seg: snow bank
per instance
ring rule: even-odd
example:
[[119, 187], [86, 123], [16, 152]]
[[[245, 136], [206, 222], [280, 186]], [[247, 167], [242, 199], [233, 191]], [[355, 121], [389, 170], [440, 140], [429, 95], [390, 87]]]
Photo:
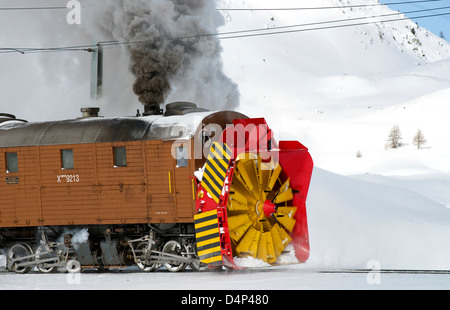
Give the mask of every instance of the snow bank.
[[435, 201], [415, 191], [379, 181], [375, 182], [358, 178], [341, 176], [315, 167], [307, 203], [308, 209], [311, 249], [311, 255], [306, 268], [366, 268], [369, 261], [374, 260], [378, 261], [382, 268], [415, 269], [450, 269], [450, 211], [445, 205]]

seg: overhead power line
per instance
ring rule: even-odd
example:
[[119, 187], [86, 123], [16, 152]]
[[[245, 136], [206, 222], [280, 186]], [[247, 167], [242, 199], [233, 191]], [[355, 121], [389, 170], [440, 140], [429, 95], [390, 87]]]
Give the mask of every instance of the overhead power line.
[[281, 8], [219, 8], [218, 11], [291, 11], [312, 10], [322, 10], [335, 9], [352, 8], [373, 7], [377, 6], [396, 5], [400, 5], [417, 3], [421, 3], [438, 2], [444, 0], [418, 0], [416, 1], [407, 1], [387, 3], [365, 4], [348, 5], [338, 6], [333, 6], [311, 7], [303, 7]]
[[0, 7], [0, 11], [16, 11], [33, 10], [56, 10], [67, 9], [67, 7]]
[[[380, 21], [366, 22], [347, 24], [331, 26], [324, 26], [320, 27], [291, 30], [278, 31], [261, 33], [251, 34], [246, 34], [227, 36], [219, 36], [220, 40], [228, 39], [245, 38], [249, 37], [262, 36], [283, 34], [304, 32], [322, 30], [343, 28], [350, 27], [360, 26], [373, 24], [386, 23], [396, 22], [400, 21], [409, 20], [411, 19], [407, 17], [398, 18]], [[433, 17], [450, 15], [450, 11], [446, 13], [428, 15], [413, 17], [415, 19], [420, 19]]]
[[[425, 9], [423, 8], [425, 7], [419, 4], [412, 4], [413, 6], [421, 9]], [[448, 16], [440, 16], [440, 18], [448, 20], [450, 20], [450, 17]]]
[[[442, 0], [415, 0], [413, 1], [408, 1], [396, 2], [381, 4], [383, 3], [369, 4], [362, 4], [350, 5], [336, 6], [314, 7], [287, 8], [219, 8], [216, 10], [223, 11], [276, 11], [299, 10], [311, 10], [334, 9], [350, 8], [367, 7], [381, 6], [390, 5], [401, 5], [419, 3], [426, 3], [444, 1]], [[44, 7], [0, 7], [0, 11], [13, 11], [36, 10], [64, 10], [68, 8], [65, 6], [48, 6]]]
[[[355, 21], [390, 17], [407, 14], [412, 14], [423, 13], [428, 11], [432, 11], [450, 9], [450, 6], [404, 12], [399, 12], [381, 15], [360, 17], [355, 18], [325, 21], [301, 24], [266, 28], [244, 30], [218, 33], [203, 34], [172, 38], [166, 38], [170, 40], [179, 40], [202, 37], [216, 36], [220, 39], [230, 39], [252, 37], [303, 32], [350, 27], [382, 23], [388, 23], [408, 20], [411, 18], [403, 17], [372, 21], [354, 23]], [[79, 51], [94, 52], [99, 45], [82, 45], [58, 47], [36, 48], [24, 47], [20, 48], [14, 47], [0, 48], [0, 54], [13, 53], [19, 53], [23, 54], [36, 53], [59, 52]], [[103, 47], [141, 44], [149, 42], [149, 40], [143, 40], [139, 41], [126, 41], [122, 42], [116, 41], [103, 42], [99, 44]], [[450, 12], [437, 14], [423, 15], [412, 17], [414, 19], [419, 19], [440, 16], [449, 16]], [[344, 24], [331, 25], [329, 24], [344, 23]], [[319, 27], [310, 27], [312, 26], [321, 26]], [[294, 28], [302, 28], [300, 29], [292, 29]]]
[[401, 15], [410, 14], [424, 13], [425, 12], [442, 10], [446, 9], [450, 9], [450, 5], [445, 7], [441, 7], [429, 9], [425, 9], [409, 11], [405, 12], [398, 12], [386, 14], [369, 16], [341, 19], [327, 21], [323, 21], [307, 23], [293, 25], [273, 27], [269, 28], [268, 27], [256, 29], [225, 32], [214, 34], [218, 36], [257, 32], [269, 32], [275, 30], [313, 26], [330, 24], [346, 22], [352, 22], [360, 20], [372, 19], [379, 18], [383, 18]]

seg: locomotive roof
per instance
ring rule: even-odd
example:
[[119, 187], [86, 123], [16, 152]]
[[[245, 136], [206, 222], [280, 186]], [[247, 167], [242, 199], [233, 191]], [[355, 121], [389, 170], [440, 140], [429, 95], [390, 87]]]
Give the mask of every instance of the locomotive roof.
[[192, 137], [199, 126], [206, 118], [213, 119], [222, 118], [222, 114], [227, 119], [246, 117], [238, 112], [225, 111], [223, 112], [200, 112], [174, 116], [154, 116], [107, 118], [95, 117], [91, 118], [31, 123], [8, 122], [0, 125], [0, 147], [9, 147], [54, 145], [111, 142], [119, 142], [143, 140], [166, 140]]

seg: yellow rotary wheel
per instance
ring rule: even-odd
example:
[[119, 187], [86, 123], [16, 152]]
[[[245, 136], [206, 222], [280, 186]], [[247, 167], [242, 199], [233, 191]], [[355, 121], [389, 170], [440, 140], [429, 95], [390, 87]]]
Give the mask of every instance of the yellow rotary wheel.
[[236, 160], [234, 174], [230, 189], [229, 199], [227, 207], [230, 236], [234, 245], [234, 253], [239, 257], [251, 256], [271, 264], [275, 263], [282, 252], [292, 239], [289, 235], [296, 223], [294, 216], [298, 208], [292, 205], [293, 195], [289, 180], [281, 180], [282, 168], [278, 162], [263, 162], [259, 155], [250, 153], [240, 154]]

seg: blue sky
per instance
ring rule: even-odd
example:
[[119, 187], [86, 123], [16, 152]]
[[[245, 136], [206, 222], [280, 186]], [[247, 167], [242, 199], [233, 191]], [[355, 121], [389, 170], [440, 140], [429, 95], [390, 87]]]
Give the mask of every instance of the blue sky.
[[[423, 15], [430, 15], [444, 13], [450, 13], [450, 9], [443, 10], [433, 11], [423, 13], [407, 14], [412, 20], [416, 22], [422, 27], [427, 29], [435, 34], [440, 35], [441, 31], [444, 35], [447, 41], [450, 41], [450, 15], [440, 16], [427, 18], [415, 19], [412, 17]], [[397, 3], [402, 1], [394, 0], [380, 0], [381, 3], [387, 4], [392, 9], [404, 12], [425, 9], [448, 7], [450, 7], [450, 0], [444, 0], [433, 2], [415, 3], [411, 4], [397, 5], [389, 5], [389, 3]]]

